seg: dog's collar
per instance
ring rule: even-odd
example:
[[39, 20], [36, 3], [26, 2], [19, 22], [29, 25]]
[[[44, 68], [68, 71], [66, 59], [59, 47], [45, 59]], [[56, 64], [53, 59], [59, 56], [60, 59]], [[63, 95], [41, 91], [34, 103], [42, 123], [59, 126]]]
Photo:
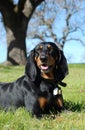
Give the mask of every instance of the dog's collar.
[[59, 82], [54, 79], [46, 79], [42, 77], [41, 77], [44, 81], [54, 84], [54, 86], [58, 86], [59, 85], [63, 87], [66, 87], [68, 85], [64, 82], [60, 81]]
[[58, 85], [59, 84], [54, 81], [55, 80], [45, 79], [43, 77], [43, 80], [51, 84], [53, 84], [53, 94], [54, 96], [62, 94], [62, 90], [61, 89]]

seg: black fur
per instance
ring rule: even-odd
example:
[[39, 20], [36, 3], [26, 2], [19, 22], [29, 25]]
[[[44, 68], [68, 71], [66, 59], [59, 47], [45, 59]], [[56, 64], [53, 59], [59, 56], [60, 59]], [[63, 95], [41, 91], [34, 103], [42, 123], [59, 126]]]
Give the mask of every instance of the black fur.
[[[47, 99], [51, 107], [52, 104], [53, 106], [53, 102], [55, 105], [55, 98], [54, 100], [53, 90], [57, 87], [58, 82], [61, 82], [64, 78], [68, 72], [68, 69], [66, 59], [63, 53], [54, 43], [48, 42], [43, 42], [41, 43], [39, 43], [30, 53], [28, 57], [26, 66], [25, 71], [25, 75], [19, 78], [14, 82], [10, 83], [0, 83], [0, 108], [4, 108], [5, 110], [12, 109], [17, 109], [19, 107], [25, 107], [27, 111], [33, 112], [32, 113], [32, 114], [37, 116], [38, 117], [43, 113], [38, 100], [39, 97], [43, 97]], [[41, 73], [34, 59], [35, 55], [37, 55], [37, 47], [41, 44], [44, 46], [48, 44], [49, 44], [54, 47], [52, 54], [54, 58], [57, 54], [58, 56], [58, 62], [57, 60], [56, 65], [54, 71], [55, 81], [50, 82], [50, 80], [43, 79], [41, 76]], [[57, 105], [56, 108], [58, 108]]]

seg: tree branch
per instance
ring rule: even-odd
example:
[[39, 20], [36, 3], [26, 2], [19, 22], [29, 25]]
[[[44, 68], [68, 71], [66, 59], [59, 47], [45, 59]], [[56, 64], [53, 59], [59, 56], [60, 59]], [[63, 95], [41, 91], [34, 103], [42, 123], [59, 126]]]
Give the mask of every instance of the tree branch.
[[77, 38], [70, 38], [67, 40], [65, 41], [69, 41], [74, 40], [79, 42], [82, 43], [83, 46], [85, 46], [85, 44], [81, 39]]
[[11, 29], [14, 25], [15, 18], [15, 14], [14, 10], [15, 6], [11, 0], [0, 0], [0, 10], [2, 14], [3, 18], [4, 25], [10, 27]]
[[31, 0], [29, 1], [33, 4], [32, 5], [36, 7], [37, 6], [42, 2], [46, 0]]

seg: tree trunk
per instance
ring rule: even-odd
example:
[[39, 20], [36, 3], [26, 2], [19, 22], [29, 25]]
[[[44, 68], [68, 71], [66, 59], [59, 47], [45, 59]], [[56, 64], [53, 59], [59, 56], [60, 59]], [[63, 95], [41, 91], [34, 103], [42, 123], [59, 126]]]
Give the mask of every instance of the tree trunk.
[[26, 62], [27, 55], [26, 52], [26, 43], [25, 43], [27, 27], [29, 21], [36, 7], [43, 1], [45, 0], [19, 0], [17, 5], [15, 5], [14, 6], [13, 1], [7, 0], [0, 0], [0, 10], [2, 14], [3, 18], [4, 26], [6, 30], [7, 40], [7, 60], [5, 64], [8, 65], [24, 65]]
[[27, 55], [26, 54], [26, 46], [25, 39], [26, 35], [25, 37], [25, 31], [24, 33], [21, 27], [21, 29], [17, 29], [15, 32], [13, 31], [9, 28], [6, 29], [7, 31], [6, 30], [7, 34], [7, 60], [6, 64], [11, 65], [24, 65], [26, 62]]

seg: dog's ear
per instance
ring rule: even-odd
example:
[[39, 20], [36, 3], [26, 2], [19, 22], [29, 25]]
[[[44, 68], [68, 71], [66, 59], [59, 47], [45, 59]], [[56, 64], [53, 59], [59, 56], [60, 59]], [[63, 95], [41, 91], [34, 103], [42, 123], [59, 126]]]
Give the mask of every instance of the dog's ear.
[[35, 52], [36, 51], [32, 50], [29, 55], [27, 59], [27, 65], [26, 63], [25, 73], [31, 81], [35, 81], [37, 74], [37, 70], [34, 58], [35, 56]]
[[60, 48], [59, 50], [59, 59], [58, 60], [60, 61], [57, 61], [56, 65], [56, 69], [55, 73], [56, 71], [56, 76], [55, 76], [57, 80], [58, 81], [62, 81], [68, 73], [68, 68], [67, 61], [64, 55], [62, 50]]

